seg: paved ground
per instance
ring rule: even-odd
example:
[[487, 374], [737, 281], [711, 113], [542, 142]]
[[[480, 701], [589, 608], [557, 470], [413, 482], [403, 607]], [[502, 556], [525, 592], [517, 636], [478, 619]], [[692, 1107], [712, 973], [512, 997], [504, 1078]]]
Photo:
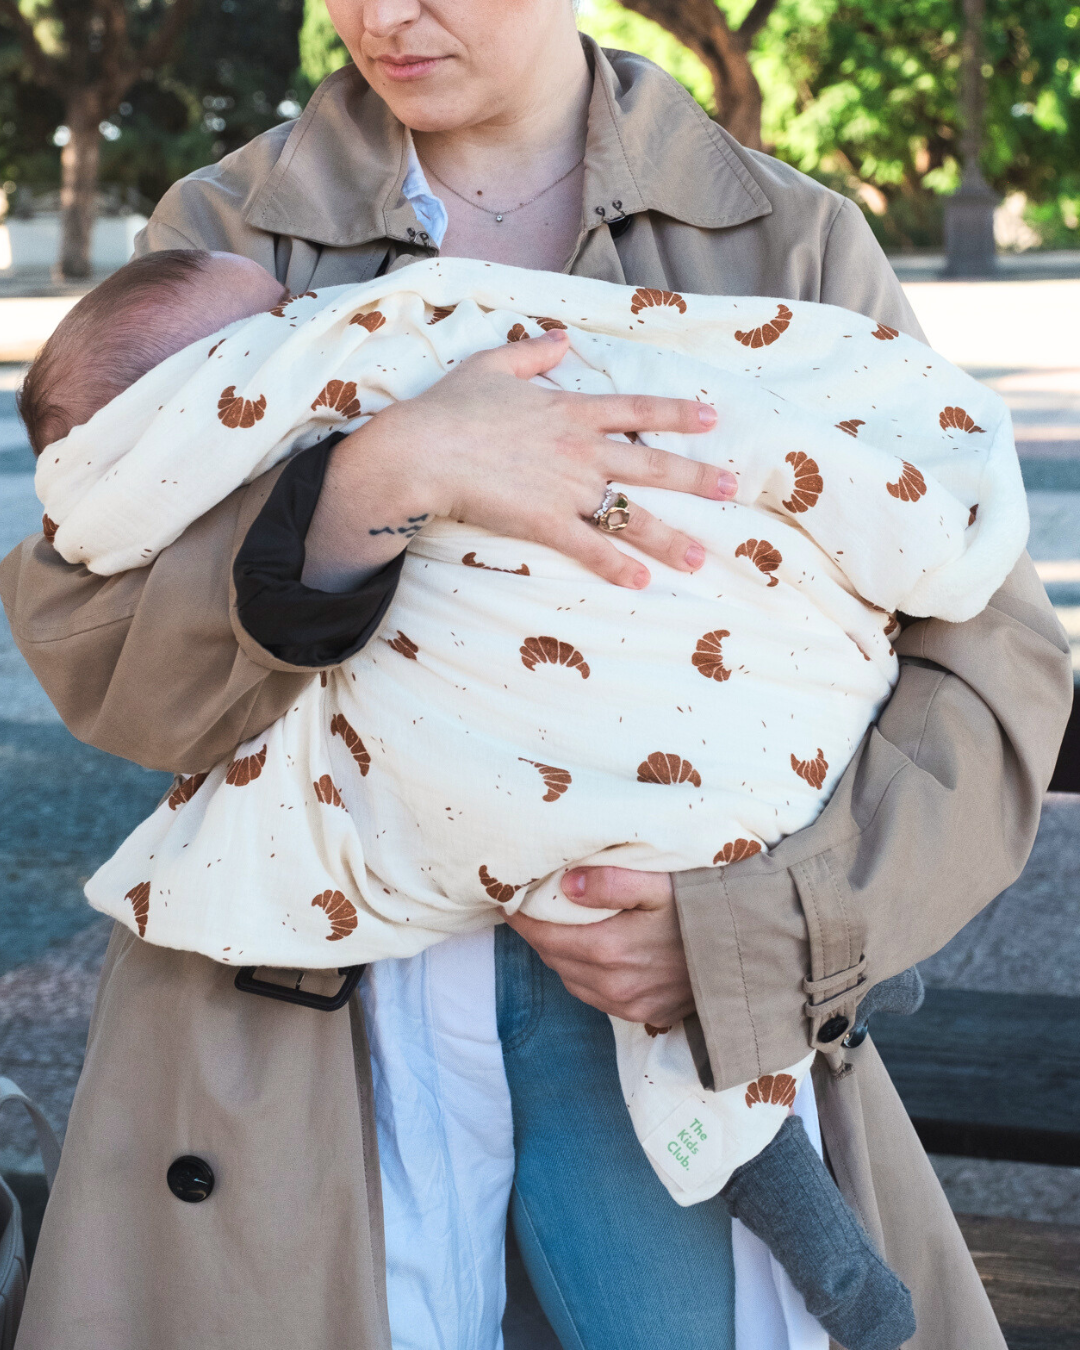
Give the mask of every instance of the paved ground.
[[[109, 930], [81, 898], [81, 882], [155, 802], [167, 780], [81, 746], [67, 734], [3, 629], [0, 633], [0, 784], [6, 809], [0, 819], [0, 1067], [41, 1100], [51, 1118], [62, 1128], [79, 1070], [95, 980]], [[985, 283], [910, 281], [907, 290], [934, 345], [999, 391], [1013, 409], [1032, 518], [1031, 552], [1071, 634], [1080, 671], [1080, 343], [1071, 327], [1080, 293], [1080, 279], [1039, 280], [1013, 268], [1016, 279]], [[1007, 992], [1051, 992], [1080, 998], [1080, 797], [1049, 798], [1034, 854], [1024, 876], [924, 968], [928, 980], [941, 986]], [[949, 1159], [934, 1160], [956, 1209], [1080, 1224], [1080, 1170]], [[41, 513], [32, 489], [32, 463], [13, 408], [20, 367], [0, 365], [0, 556], [35, 527]], [[36, 340], [71, 297], [56, 295], [35, 301], [0, 293], [0, 354]], [[6, 1121], [0, 1133], [0, 1171], [35, 1168], [27, 1134]]]

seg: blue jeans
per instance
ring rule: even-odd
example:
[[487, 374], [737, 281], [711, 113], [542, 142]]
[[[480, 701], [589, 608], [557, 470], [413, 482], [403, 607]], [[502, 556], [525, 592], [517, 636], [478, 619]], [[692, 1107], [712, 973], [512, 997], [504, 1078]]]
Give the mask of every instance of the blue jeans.
[[569, 995], [560, 979], [511, 928], [501, 924], [494, 933], [498, 1028], [512, 1101], [516, 1166], [509, 1214], [522, 1258], [541, 1305], [565, 1350], [657, 1350], [668, 1345], [683, 1350], [734, 1350], [734, 1281], [730, 1217], [719, 1198], [685, 1209], [678, 1207], [654, 1174], [633, 1132], [618, 1080], [612, 1031], [608, 1017]]

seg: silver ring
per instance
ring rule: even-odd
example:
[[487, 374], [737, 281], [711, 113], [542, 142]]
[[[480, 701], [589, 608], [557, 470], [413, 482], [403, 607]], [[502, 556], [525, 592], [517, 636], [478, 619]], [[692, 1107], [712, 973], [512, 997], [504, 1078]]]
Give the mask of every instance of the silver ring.
[[606, 489], [601, 504], [593, 514], [592, 519], [599, 528], [606, 532], [617, 532], [625, 528], [630, 523], [631, 511], [628, 498], [609, 484]]

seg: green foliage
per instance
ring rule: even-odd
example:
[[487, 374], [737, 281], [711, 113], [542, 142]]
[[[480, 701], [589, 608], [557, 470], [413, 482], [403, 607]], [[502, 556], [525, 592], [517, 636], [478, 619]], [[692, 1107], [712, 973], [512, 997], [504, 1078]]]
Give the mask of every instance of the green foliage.
[[659, 25], [623, 7], [617, 0], [582, 0], [577, 16], [579, 29], [596, 39], [601, 46], [637, 52], [646, 56], [676, 78], [710, 114], [716, 109], [711, 79], [706, 68], [699, 58]]
[[349, 53], [334, 29], [327, 11], [324, 0], [305, 0], [303, 22], [299, 36], [300, 70], [301, 80], [311, 92], [329, 74], [338, 69], [350, 60]]
[[[298, 36], [303, 15], [303, 0], [203, 0], [171, 63], [134, 85], [109, 121], [112, 127], [102, 145], [101, 184], [135, 192], [148, 204], [155, 202], [175, 179], [215, 160], [301, 109], [293, 89], [299, 60]], [[39, 190], [57, 187], [59, 176], [59, 152], [51, 141], [64, 116], [60, 98], [31, 84], [18, 49], [10, 31], [0, 25], [0, 178]], [[127, 6], [134, 31], [158, 17], [151, 0], [128, 0]]]

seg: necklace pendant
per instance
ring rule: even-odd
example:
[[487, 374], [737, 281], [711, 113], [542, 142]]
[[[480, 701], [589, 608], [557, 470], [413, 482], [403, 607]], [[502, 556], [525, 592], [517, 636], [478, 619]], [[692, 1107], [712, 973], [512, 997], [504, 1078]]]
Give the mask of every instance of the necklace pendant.
[[498, 213], [495, 217], [496, 222], [503, 222], [503, 215]]

